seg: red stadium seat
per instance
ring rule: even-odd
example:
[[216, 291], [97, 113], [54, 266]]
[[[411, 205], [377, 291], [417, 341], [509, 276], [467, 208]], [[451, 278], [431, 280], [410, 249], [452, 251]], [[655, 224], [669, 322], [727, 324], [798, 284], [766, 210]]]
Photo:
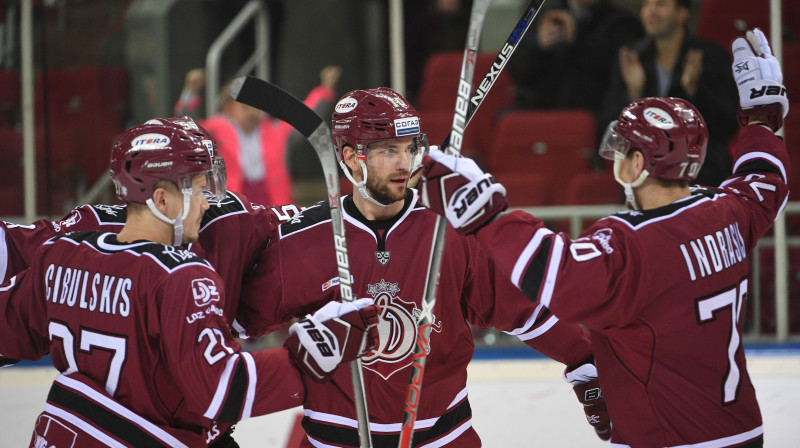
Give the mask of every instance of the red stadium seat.
[[[704, 0], [699, 11], [696, 32], [698, 36], [711, 40], [729, 49], [733, 39], [742, 35], [748, 29], [759, 27], [769, 36], [769, 0]], [[788, 11], [788, 6], [784, 9]]]
[[575, 174], [570, 180], [566, 187], [566, 204], [571, 205], [588, 205], [619, 204], [623, 202], [623, 195], [621, 187], [614, 178], [613, 173], [605, 171], [603, 172], [592, 172]]
[[[463, 52], [439, 52], [431, 55], [426, 62], [423, 72], [420, 89], [416, 105], [421, 114], [434, 110], [450, 112], [450, 123], [455, 107], [457, 90], [463, 57]], [[472, 137], [468, 140], [469, 145], [461, 148], [466, 153], [472, 151], [484, 156], [491, 140], [492, 131], [499, 111], [513, 104], [513, 87], [511, 79], [504, 70], [498, 77], [490, 91], [481, 104], [470, 123], [467, 132]], [[486, 52], [477, 55], [472, 86], [478, 85], [494, 61], [496, 54]], [[435, 139], [432, 143], [439, 144]]]
[[532, 183], [538, 178], [546, 180], [548, 198], [545, 204], [564, 204], [566, 198], [565, 191], [572, 177], [580, 173], [590, 173], [590, 162], [596, 150], [596, 122], [590, 111], [575, 110], [525, 111], [513, 111], [503, 116], [497, 124], [487, 162], [488, 170], [499, 179], [509, 177], [509, 173], [514, 173], [522, 176]]
[[535, 176], [530, 173], [506, 172], [502, 172], [498, 175], [495, 175], [496, 179], [506, 188], [506, 196], [510, 207], [517, 207], [540, 206], [552, 205], [550, 191], [552, 188], [544, 177], [539, 177]]
[[[451, 130], [454, 115], [454, 111], [442, 110], [428, 110], [426, 111], [420, 111], [422, 131], [427, 134], [430, 145], [441, 145]], [[478, 149], [479, 143], [478, 132], [476, 128], [470, 125], [464, 133], [462, 144], [462, 155], [475, 159], [481, 165], [485, 164], [484, 156], [488, 151]]]
[[[36, 103], [37, 123], [43, 123], [47, 136], [45, 140], [53, 173], [80, 177], [89, 185], [107, 172], [110, 148], [114, 138], [124, 129], [126, 108], [129, 100], [129, 78], [125, 68], [114, 66], [88, 66], [68, 68], [49, 69], [36, 79]], [[46, 147], [37, 145], [37, 150], [44, 151]]]

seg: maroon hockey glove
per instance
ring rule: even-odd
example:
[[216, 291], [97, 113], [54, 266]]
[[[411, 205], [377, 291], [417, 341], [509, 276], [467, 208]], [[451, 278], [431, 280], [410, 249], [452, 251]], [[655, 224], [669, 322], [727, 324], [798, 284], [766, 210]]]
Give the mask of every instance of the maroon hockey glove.
[[484, 172], [470, 159], [446, 154], [439, 150], [431, 150], [429, 155], [423, 159], [423, 172], [419, 187], [422, 204], [438, 214], [445, 216], [450, 223], [460, 234], [465, 235], [473, 233], [489, 222], [499, 213], [506, 209], [508, 205], [505, 188], [489, 174]]
[[587, 421], [594, 429], [597, 435], [604, 441], [609, 441], [611, 434], [611, 424], [602, 393], [597, 377], [597, 371], [595, 366], [591, 362], [580, 366], [572, 370], [565, 371], [565, 377], [566, 381], [573, 385], [573, 389], [577, 395], [578, 399], [583, 406]]
[[753, 31], [747, 31], [746, 38], [739, 37], [732, 42], [733, 70], [733, 75], [739, 90], [740, 107], [739, 112], [739, 120], [741, 125], [746, 125], [751, 116], [766, 116], [768, 124], [774, 132], [783, 126], [784, 119], [789, 109], [789, 103], [786, 89], [782, 83], [783, 77], [780, 65], [773, 55], [769, 44], [763, 32], [756, 27]]
[[312, 315], [308, 315], [289, 328], [290, 337], [283, 343], [300, 372], [308, 376], [315, 382], [324, 383], [341, 363], [351, 361], [368, 353], [378, 344], [378, 309], [372, 299], [359, 299], [352, 302], [330, 302]]

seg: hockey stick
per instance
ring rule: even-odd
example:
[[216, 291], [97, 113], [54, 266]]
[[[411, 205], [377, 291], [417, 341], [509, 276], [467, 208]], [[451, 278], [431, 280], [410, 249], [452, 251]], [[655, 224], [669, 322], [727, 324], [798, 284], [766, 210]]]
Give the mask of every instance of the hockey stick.
[[[410, 378], [404, 408], [403, 418], [398, 446], [400, 448], [412, 448], [414, 429], [421, 396], [421, 389], [429, 343], [430, 328], [435, 297], [427, 293], [429, 289], [435, 290], [441, 259], [441, 247], [445, 239], [438, 237], [446, 232], [447, 220], [437, 218], [433, 235], [433, 244], [425, 286], [423, 293], [422, 312], [417, 323], [417, 333]], [[446, 142], [450, 141], [455, 151], [460, 152], [467, 119], [469, 97], [472, 90], [472, 83], [482, 28], [491, 0], [475, 0], [472, 7], [458, 86], [454, 117]], [[431, 282], [431, 275], [436, 276], [436, 281]]]
[[[290, 93], [271, 83], [251, 76], [236, 78], [232, 83], [229, 91], [232, 98], [240, 102], [261, 110], [274, 117], [284, 121], [291, 125], [305, 137], [313, 147], [321, 163], [325, 179], [331, 215], [340, 289], [343, 301], [351, 301], [355, 299], [352, 291], [350, 270], [340, 198], [338, 166], [334, 151], [334, 145], [329, 127], [319, 115]], [[350, 363], [358, 421], [358, 430], [361, 447], [372, 447], [361, 363], [357, 358]]]
[[[433, 308], [435, 304], [442, 255], [444, 248], [447, 220], [439, 215], [436, 221], [433, 246], [431, 253], [423, 298], [422, 309], [418, 322], [417, 335], [408, 392], [405, 405], [403, 425], [401, 431], [400, 448], [410, 448], [412, 443], [415, 419], [420, 400], [421, 388], [430, 341], [429, 339]], [[545, 0], [531, 0], [522, 16], [514, 28], [484, 77], [467, 103], [466, 97], [471, 89], [471, 82], [464, 79], [467, 69], [467, 54], [469, 49], [471, 34], [468, 39], [458, 92], [452, 130], [443, 144], [443, 148], [451, 140], [457, 144], [445, 149], [459, 155], [464, 130], [471, 120], [500, 74], [541, 8]], [[470, 34], [474, 25], [470, 22]], [[474, 70], [474, 61], [471, 66]]]

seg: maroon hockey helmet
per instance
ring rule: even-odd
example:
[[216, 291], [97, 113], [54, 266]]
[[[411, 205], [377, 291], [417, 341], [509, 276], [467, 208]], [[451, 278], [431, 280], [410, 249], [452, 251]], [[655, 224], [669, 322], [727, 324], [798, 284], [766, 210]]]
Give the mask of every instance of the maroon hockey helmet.
[[642, 98], [625, 107], [617, 120], [609, 124], [599, 150], [600, 156], [613, 161], [617, 153], [625, 157], [630, 149], [640, 149], [645, 159], [645, 168], [651, 177], [664, 180], [681, 181], [690, 181], [695, 179], [705, 159], [708, 140], [708, 131], [704, 120], [698, 110], [690, 102], [677, 98]]
[[372, 89], [351, 91], [342, 97], [335, 106], [332, 118], [332, 134], [339, 163], [343, 161], [342, 149], [347, 145], [352, 146], [361, 157], [369, 143], [384, 140], [410, 137], [414, 139], [417, 146], [427, 150], [427, 137], [421, 131], [421, 122], [418, 111], [408, 103], [405, 98], [395, 91], [386, 87], [380, 87]]
[[110, 168], [110, 175], [114, 183], [118, 197], [127, 202], [144, 203], [151, 198], [157, 181], [162, 179], [174, 182], [180, 189], [191, 188], [191, 178], [198, 174], [207, 174], [207, 192], [215, 199], [222, 199], [225, 195], [226, 172], [223, 159], [219, 155], [215, 142], [208, 132], [189, 117], [177, 117], [175, 118], [156, 118], [124, 131], [117, 139], [112, 148]]

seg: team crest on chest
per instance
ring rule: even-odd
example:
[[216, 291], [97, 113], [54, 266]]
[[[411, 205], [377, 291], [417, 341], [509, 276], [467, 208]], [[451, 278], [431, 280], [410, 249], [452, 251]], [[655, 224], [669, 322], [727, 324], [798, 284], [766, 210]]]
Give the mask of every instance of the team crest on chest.
[[[362, 358], [362, 366], [386, 379], [411, 364], [416, 338], [416, 333], [419, 316], [421, 312], [416, 303], [404, 300], [399, 297], [400, 288], [397, 283], [389, 283], [382, 279], [379, 283], [368, 285], [367, 293], [374, 298], [376, 304], [379, 308], [379, 341], [377, 347], [370, 353]], [[433, 316], [431, 330], [441, 333], [442, 323]]]
[[390, 251], [376, 251], [375, 255], [377, 260], [382, 266], [386, 266], [388, 263], [390, 259]]

